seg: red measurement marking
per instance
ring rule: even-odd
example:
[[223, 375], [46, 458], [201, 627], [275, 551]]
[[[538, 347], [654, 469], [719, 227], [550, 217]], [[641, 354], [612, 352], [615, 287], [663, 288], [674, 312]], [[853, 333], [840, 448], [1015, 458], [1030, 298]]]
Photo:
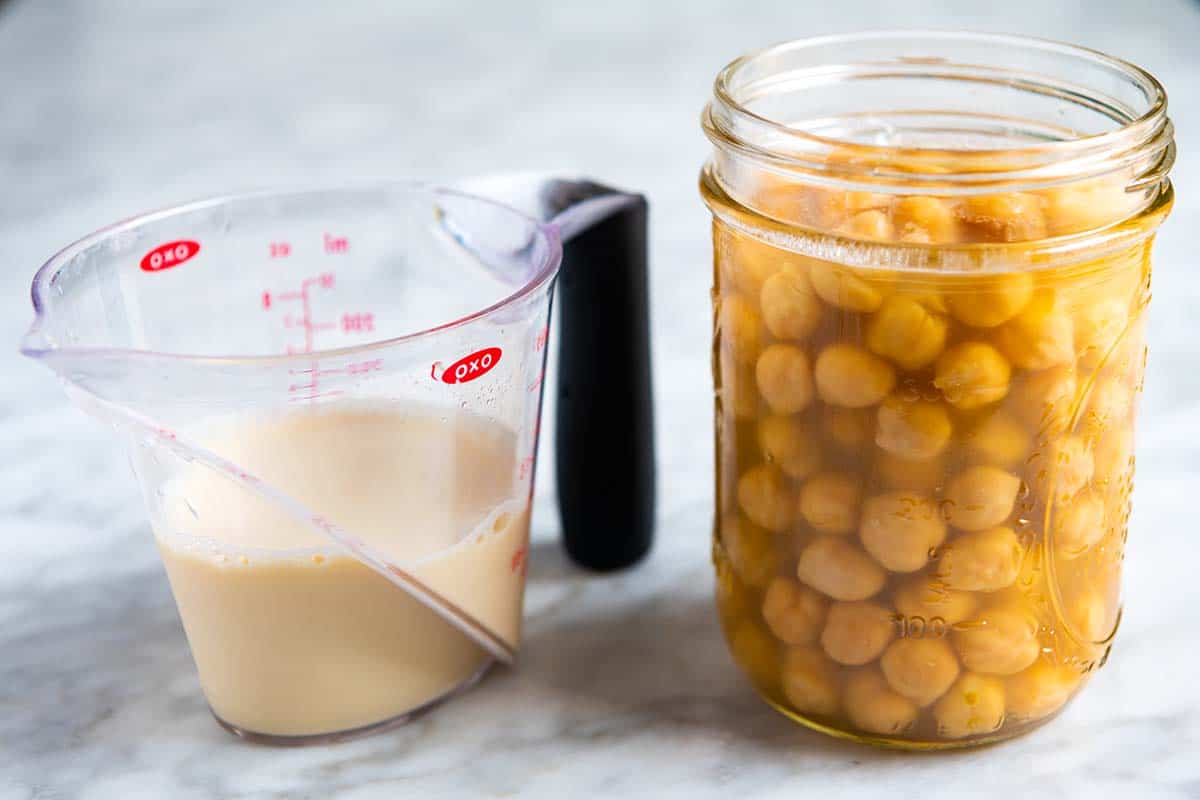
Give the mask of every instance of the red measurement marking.
[[534, 457], [532, 453], [522, 460], [519, 466], [519, 481], [525, 481], [531, 474], [534, 462]]
[[374, 359], [350, 364], [346, 367], [348, 374], [364, 374], [382, 370], [382, 359]]
[[167, 428], [160, 427], [156, 428], [156, 432], [163, 437], [172, 440], [176, 440], [177, 436], [175, 432]]
[[549, 330], [549, 326], [547, 325], [540, 330], [535, 340], [535, 351], [540, 352], [546, 345], [548, 338]]
[[[502, 350], [498, 347], [489, 347], [467, 355], [452, 364], [441, 373], [441, 382], [448, 384], [459, 384], [469, 382], [483, 376], [498, 364], [502, 355]], [[430, 372], [432, 377], [438, 366], [436, 362]]]
[[543, 368], [527, 388], [528, 392], [532, 393], [538, 390], [541, 386], [544, 379], [544, 370]]
[[287, 258], [291, 253], [291, 245], [287, 242], [271, 242], [269, 245], [269, 253], [271, 258]]
[[272, 301], [272, 297], [270, 291], [263, 291], [261, 301], [263, 310], [270, 310]]
[[328, 233], [323, 233], [323, 241], [324, 251], [327, 253], [344, 253], [348, 251], [349, 247], [349, 241], [347, 237], [340, 237], [334, 236]]
[[519, 573], [523, 578], [526, 574], [527, 570], [527, 563], [528, 545], [522, 545], [512, 556], [510, 564], [510, 568], [513, 573]]
[[373, 313], [369, 312], [343, 313], [341, 320], [341, 326], [343, 331], [348, 333], [369, 332], [374, 331]]
[[140, 261], [140, 268], [147, 272], [158, 272], [175, 267], [193, 258], [200, 251], [200, 245], [197, 241], [185, 240], [179, 240], [160, 245], [147, 253]]

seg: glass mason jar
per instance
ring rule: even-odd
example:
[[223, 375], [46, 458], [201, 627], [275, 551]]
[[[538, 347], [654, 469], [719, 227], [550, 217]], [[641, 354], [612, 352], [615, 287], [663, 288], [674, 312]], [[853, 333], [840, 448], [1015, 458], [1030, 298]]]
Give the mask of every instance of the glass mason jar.
[[1171, 205], [1172, 129], [1160, 83], [1132, 64], [1086, 49], [1028, 38], [954, 33], [873, 33], [793, 42], [743, 56], [720, 72], [702, 124], [714, 147], [700, 186], [714, 219], [714, 370], [717, 481], [713, 552], [720, 617], [734, 658], [769, 703], [798, 722], [836, 736], [911, 749], [969, 746], [1015, 736], [1053, 717], [1105, 661], [1120, 618], [1120, 572], [1132, 489], [1134, 413], [1143, 375], [1151, 241]]

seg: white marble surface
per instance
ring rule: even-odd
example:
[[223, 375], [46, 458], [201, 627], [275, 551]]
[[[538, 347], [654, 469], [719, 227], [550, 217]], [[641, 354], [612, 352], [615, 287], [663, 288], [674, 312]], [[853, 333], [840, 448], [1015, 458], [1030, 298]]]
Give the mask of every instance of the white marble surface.
[[[0, 526], [0, 799], [20, 798], [531, 797], [1068, 797], [1200, 798], [1200, 587], [1194, 519], [1200, 484], [1200, 375], [1194, 322], [1200, 291], [1193, 250], [1200, 214], [1199, 174], [1200, 7], [1191, 2], [867, 2], [751, 4], [710, 2], [500, 3], [386, 2], [124, 2], [15, 0], [0, 10], [0, 344]], [[708, 540], [711, 508], [706, 219], [694, 182], [707, 147], [696, 120], [715, 69], [743, 49], [800, 34], [883, 26], [968, 27], [1038, 33], [1107, 49], [1152, 68], [1170, 89], [1179, 132], [1178, 205], [1160, 239], [1136, 498], [1128, 558], [1126, 619], [1112, 659], [1083, 697], [1055, 723], [1021, 740], [979, 752], [934, 756], [902, 756], [836, 742], [795, 727], [758, 702], [725, 655], [711, 609]], [[500, 169], [569, 168], [648, 192], [653, 204], [653, 302], [661, 493], [658, 545], [646, 563], [620, 576], [596, 577], [573, 570], [557, 548], [552, 485], [540, 484], [526, 642], [518, 670], [496, 672], [472, 693], [403, 730], [339, 746], [284, 751], [248, 746], [228, 736], [209, 719], [124, 456], [108, 433], [68, 405], [54, 379], [13, 352], [30, 315], [26, 285], [43, 258], [77, 235], [138, 210], [226, 190], [379, 175], [455, 176]]]

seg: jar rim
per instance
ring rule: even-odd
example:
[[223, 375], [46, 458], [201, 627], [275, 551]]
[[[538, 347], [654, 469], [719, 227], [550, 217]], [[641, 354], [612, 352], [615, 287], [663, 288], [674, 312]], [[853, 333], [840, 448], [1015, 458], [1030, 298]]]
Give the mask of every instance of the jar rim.
[[[1174, 160], [1173, 127], [1167, 115], [1167, 96], [1162, 84], [1147, 71], [1126, 60], [1089, 48], [1044, 38], [1010, 34], [939, 30], [883, 30], [821, 36], [788, 41], [745, 53], [723, 67], [713, 83], [713, 99], [705, 108], [702, 121], [706, 134], [718, 147], [728, 147], [746, 156], [781, 168], [820, 172], [842, 181], [854, 182], [869, 170], [871, 182], [928, 183], [974, 186], [1016, 182], [1047, 185], [1111, 173], [1151, 155], [1151, 166], [1142, 170], [1127, 187], [1130, 192], [1163, 182]], [[1133, 110], [1093, 88], [1067, 81], [1070, 75], [1026, 74], [1008, 70], [1013, 77], [1000, 83], [1015, 88], [1049, 93], [1101, 111], [1117, 125], [1110, 130], [995, 149], [902, 146], [859, 142], [826, 136], [792, 126], [753, 110], [739, 93], [747, 90], [746, 73], [772, 59], [822, 48], [861, 45], [885, 45], [890, 42], [1001, 47], [1074, 60], [1130, 82], [1145, 102]], [[903, 56], [897, 47], [895, 55], [883, 62], [870, 62], [869, 66], [951, 70], [984, 69], [995, 77], [1006, 70], [1002, 67], [959, 63], [940, 56]], [[918, 158], [951, 167], [931, 173], [902, 168], [893, 162], [897, 156]], [[827, 62], [813, 68], [813, 76], [825, 80], [839, 80], [838, 71], [855, 65]], [[964, 157], [988, 160], [987, 171], [961, 169]], [[788, 143], [789, 147], [766, 147], [760, 141], [767, 138]], [[829, 155], [836, 152], [850, 157], [830, 165]], [[951, 78], [955, 75], [934, 73], [932, 77]], [[1034, 78], [1053, 82], [1041, 85]]]

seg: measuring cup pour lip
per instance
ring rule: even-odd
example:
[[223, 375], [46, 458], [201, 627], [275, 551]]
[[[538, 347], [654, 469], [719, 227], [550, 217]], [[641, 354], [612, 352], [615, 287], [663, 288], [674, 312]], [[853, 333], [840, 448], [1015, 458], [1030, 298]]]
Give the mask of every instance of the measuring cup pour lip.
[[[422, 181], [404, 180], [365, 180], [328, 185], [231, 193], [167, 207], [130, 217], [99, 229], [75, 241], [54, 254], [35, 274], [31, 288], [31, 296], [35, 317], [20, 344], [21, 354], [40, 360], [53, 354], [74, 353], [91, 357], [132, 359], [149, 358], [191, 362], [210, 365], [244, 363], [271, 364], [310, 361], [316, 356], [344, 356], [385, 348], [450, 330], [489, 316], [538, 291], [557, 274], [562, 258], [562, 233], [557, 222], [543, 222], [509, 205], [476, 194]], [[501, 209], [528, 223], [546, 245], [541, 264], [534, 264], [534, 274], [513, 292], [486, 307], [433, 327], [393, 337], [350, 346], [290, 354], [241, 354], [211, 355], [169, 352], [130, 348], [74, 346], [66, 347], [49, 343], [40, 335], [50, 309], [50, 287], [60, 269], [74, 257], [88, 248], [122, 233], [174, 216], [216, 207], [236, 201], [384, 189], [427, 192], [436, 197], [455, 197]]]

